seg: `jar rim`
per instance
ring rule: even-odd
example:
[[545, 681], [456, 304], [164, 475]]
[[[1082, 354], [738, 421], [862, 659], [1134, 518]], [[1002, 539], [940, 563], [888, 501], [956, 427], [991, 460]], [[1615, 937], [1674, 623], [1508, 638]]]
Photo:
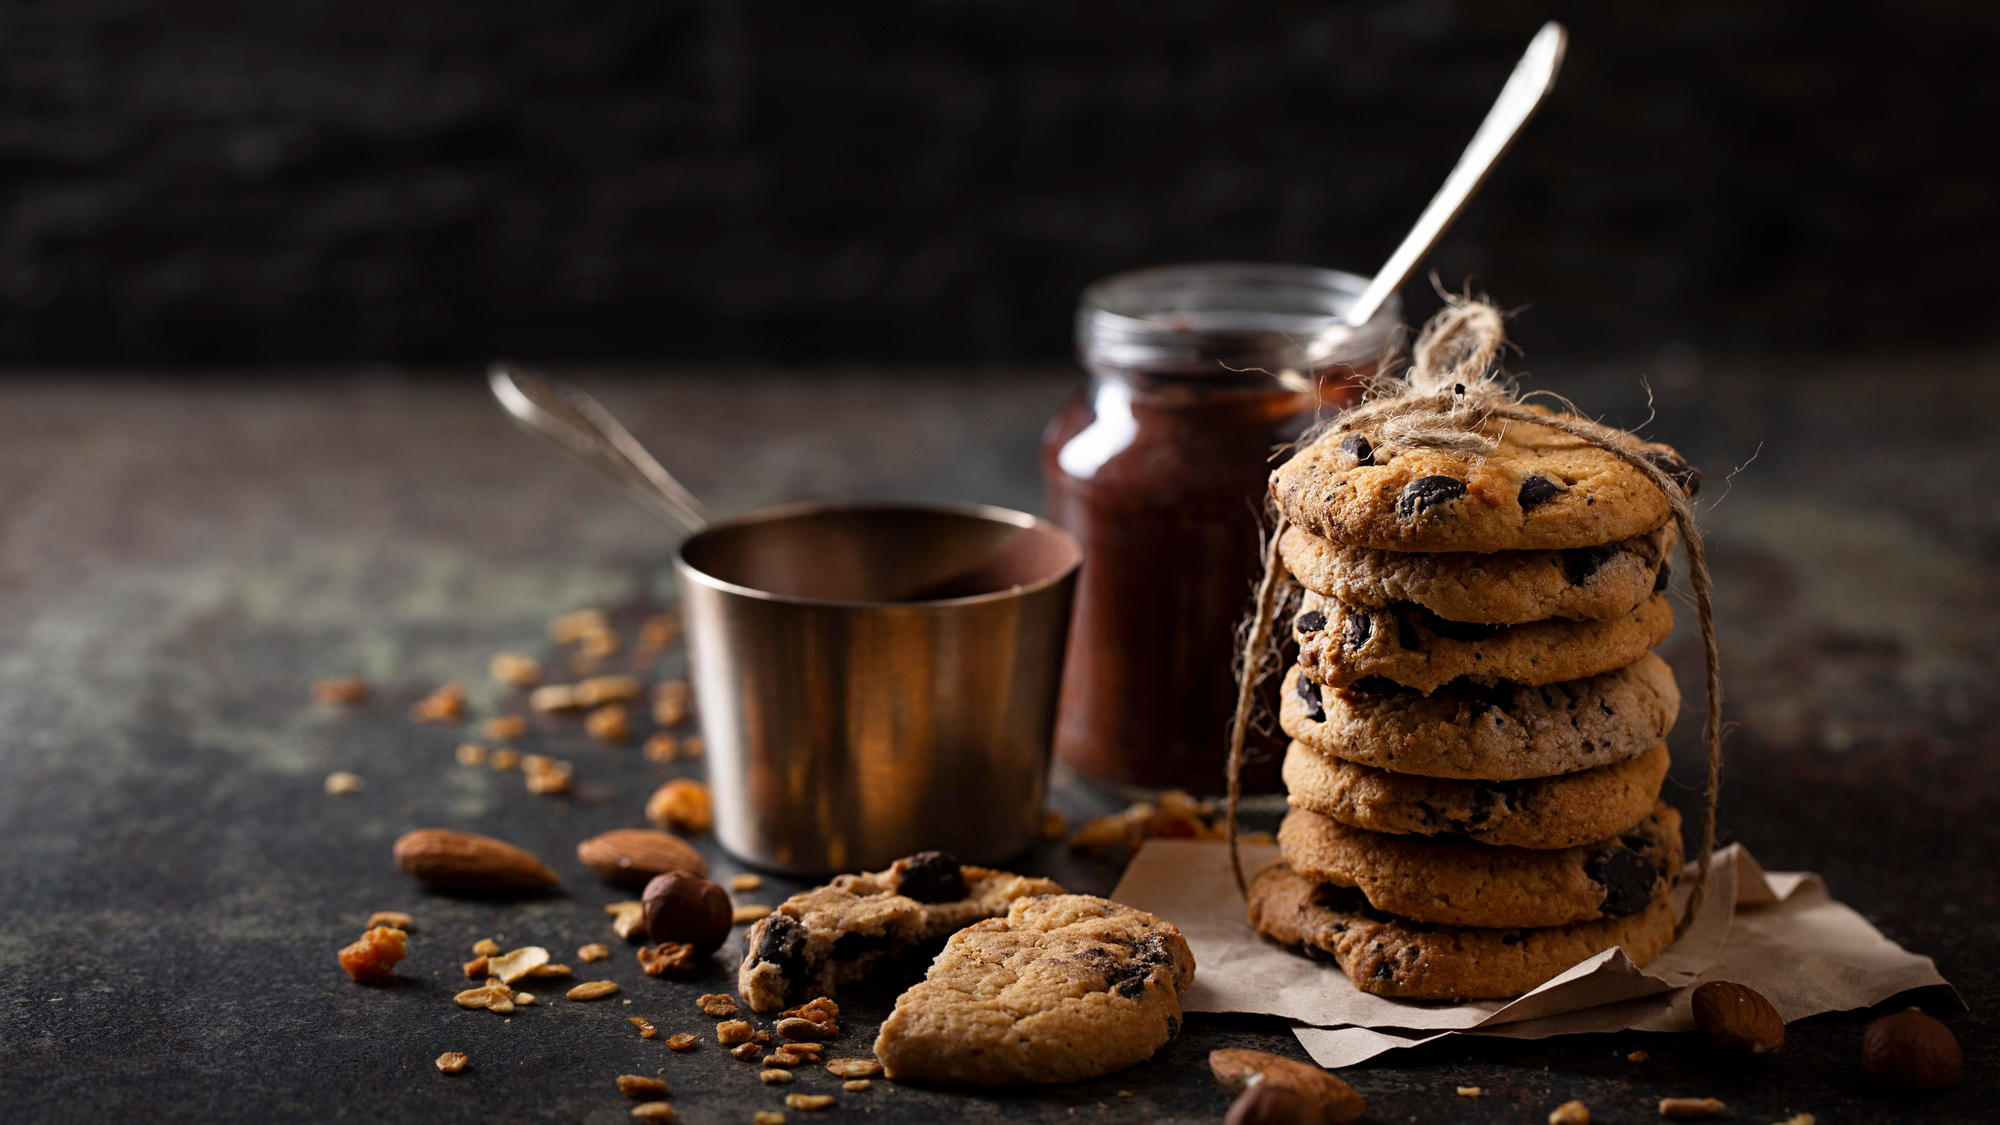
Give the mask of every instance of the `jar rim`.
[[1235, 370], [1314, 371], [1337, 364], [1361, 365], [1381, 358], [1402, 316], [1400, 299], [1393, 294], [1369, 321], [1358, 327], [1347, 325], [1344, 316], [1370, 280], [1344, 271], [1285, 263], [1211, 262], [1179, 264], [1128, 271], [1101, 279], [1084, 289], [1076, 317], [1078, 355], [1087, 367], [1140, 370], [1181, 375], [1230, 375]]

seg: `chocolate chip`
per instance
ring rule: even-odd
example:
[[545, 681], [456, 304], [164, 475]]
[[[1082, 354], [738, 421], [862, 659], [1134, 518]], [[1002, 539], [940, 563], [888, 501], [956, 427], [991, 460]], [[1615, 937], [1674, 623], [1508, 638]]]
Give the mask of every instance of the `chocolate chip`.
[[1518, 502], [1524, 512], [1532, 510], [1559, 495], [1564, 490], [1561, 486], [1541, 476], [1529, 476], [1521, 483], [1518, 494]]
[[1405, 605], [1402, 612], [1396, 612], [1393, 616], [1397, 629], [1397, 638], [1399, 646], [1406, 651], [1416, 651], [1420, 649], [1422, 641], [1417, 626], [1416, 614], [1409, 612], [1410, 607]]
[[1600, 909], [1606, 916], [1628, 916], [1644, 910], [1650, 903], [1658, 874], [1652, 860], [1622, 844], [1597, 851], [1586, 861], [1585, 872], [1588, 877], [1605, 888], [1605, 897]]
[[1413, 480], [1403, 489], [1398, 501], [1398, 514], [1406, 520], [1422, 514], [1432, 508], [1460, 498], [1467, 493], [1466, 483], [1453, 477], [1442, 475], [1430, 475]]
[[1307, 634], [1319, 631], [1325, 627], [1327, 619], [1324, 613], [1315, 610], [1303, 613], [1296, 619], [1295, 627], [1298, 632]]
[[1687, 496], [1692, 497], [1698, 494], [1701, 480], [1701, 472], [1676, 453], [1665, 450], [1645, 450], [1640, 453], [1641, 457], [1659, 469], [1680, 486]]
[[1414, 622], [1437, 635], [1454, 641], [1471, 642], [1489, 639], [1508, 626], [1503, 625], [1457, 622], [1444, 619], [1426, 607], [1408, 602], [1405, 609]]
[[1344, 638], [1346, 647], [1358, 650], [1367, 644], [1372, 635], [1373, 627], [1371, 615], [1365, 612], [1358, 612], [1351, 609], [1346, 612], [1344, 624]]
[[1299, 674], [1294, 692], [1307, 709], [1307, 717], [1313, 722], [1324, 722], [1326, 717], [1320, 687], [1317, 683]]
[[940, 851], [925, 851], [911, 856], [903, 862], [905, 867], [897, 892], [920, 903], [940, 903], [954, 901], [965, 898], [967, 890], [960, 864], [956, 856]]
[[1619, 549], [1613, 545], [1594, 546], [1568, 549], [1561, 551], [1562, 565], [1566, 576], [1571, 585], [1581, 585], [1589, 580], [1611, 559], [1619, 553]]
[[1358, 466], [1371, 466], [1375, 464], [1372, 446], [1366, 438], [1358, 434], [1350, 434], [1339, 443], [1339, 448], [1354, 457]]
[[834, 943], [830, 952], [830, 959], [850, 961], [857, 960], [866, 955], [888, 949], [891, 940], [886, 934], [878, 935], [870, 935], [857, 932], [850, 932], [841, 935]]
[[1523, 931], [1516, 930], [1502, 935], [1502, 943], [1509, 946], [1519, 944], [1526, 936]]
[[1384, 960], [1378, 964], [1372, 975], [1377, 979], [1388, 979], [1393, 975], [1394, 969], [1393, 961]]
[[1653, 588], [1655, 593], [1665, 590], [1671, 582], [1672, 574], [1672, 562], [1663, 561], [1657, 573]]
[[1142, 975], [1128, 977], [1118, 982], [1115, 990], [1122, 996], [1129, 999], [1136, 999], [1144, 992], [1148, 976]]
[[804, 927], [790, 915], [772, 914], [758, 924], [752, 932], [761, 931], [751, 954], [755, 961], [776, 966], [789, 986], [803, 987], [810, 983], [811, 971], [805, 956], [806, 933]]

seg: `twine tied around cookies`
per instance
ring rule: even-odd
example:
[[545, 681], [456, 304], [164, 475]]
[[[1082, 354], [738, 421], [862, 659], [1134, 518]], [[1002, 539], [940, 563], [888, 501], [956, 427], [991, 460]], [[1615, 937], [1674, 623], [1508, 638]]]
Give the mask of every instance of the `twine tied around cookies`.
[[[1587, 419], [1575, 413], [1547, 414], [1530, 409], [1497, 361], [1507, 344], [1502, 313], [1484, 300], [1447, 294], [1445, 308], [1428, 321], [1413, 346], [1410, 366], [1400, 375], [1378, 375], [1364, 383], [1365, 401], [1333, 418], [1313, 438], [1373, 427], [1377, 446], [1424, 447], [1479, 454], [1496, 450], [1499, 441], [1485, 432], [1490, 420], [1529, 423], [1567, 433], [1621, 459], [1654, 484], [1667, 499], [1686, 559], [1703, 648], [1707, 712], [1705, 725], [1706, 775], [1697, 879], [1673, 936], [1684, 935], [1702, 905], [1708, 885], [1722, 760], [1721, 681], [1708, 566], [1694, 511], [1679, 482], [1638, 450], [1632, 434]], [[1236, 708], [1228, 740], [1226, 830], [1231, 863], [1239, 890], [1247, 897], [1248, 885], [1240, 860], [1237, 817], [1244, 746], [1256, 703], [1256, 688], [1271, 670], [1278, 648], [1271, 635], [1285, 575], [1278, 546], [1290, 523], [1280, 511], [1267, 541], [1253, 610], [1243, 627]]]

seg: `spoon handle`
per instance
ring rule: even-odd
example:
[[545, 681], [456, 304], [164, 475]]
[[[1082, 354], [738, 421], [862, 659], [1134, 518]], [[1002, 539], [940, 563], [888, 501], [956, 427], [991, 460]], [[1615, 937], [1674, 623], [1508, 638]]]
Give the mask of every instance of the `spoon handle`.
[[498, 360], [489, 368], [489, 386], [501, 405], [520, 422], [616, 480], [637, 500], [691, 532], [699, 532], [713, 520], [711, 512], [679, 482], [597, 401], [575, 387], [530, 370]]
[[1549, 21], [1537, 33], [1447, 179], [1418, 220], [1343, 318], [1350, 325], [1365, 324], [1392, 293], [1396, 292], [1424, 260], [1552, 89], [1566, 47], [1566, 32], [1560, 23]]

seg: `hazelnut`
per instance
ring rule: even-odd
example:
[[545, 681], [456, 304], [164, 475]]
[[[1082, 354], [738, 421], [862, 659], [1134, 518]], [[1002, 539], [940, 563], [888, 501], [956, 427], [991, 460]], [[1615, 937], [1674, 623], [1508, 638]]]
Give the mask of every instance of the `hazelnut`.
[[648, 937], [654, 944], [681, 943], [693, 946], [697, 957], [706, 957], [720, 947], [729, 936], [733, 923], [733, 907], [727, 892], [720, 886], [703, 878], [676, 871], [656, 876], [646, 886], [642, 898]]
[[1961, 1065], [1961, 1048], [1950, 1028], [1914, 1007], [1873, 1021], [1865, 1033], [1861, 1057], [1863, 1071], [1878, 1085], [1903, 1091], [1918, 1092], [1945, 1088], [1958, 1082]]
[[1318, 1105], [1310, 1098], [1286, 1086], [1265, 1082], [1257, 1082], [1246, 1088], [1230, 1106], [1224, 1119], [1225, 1125], [1318, 1125], [1322, 1118]]
[[1785, 1022], [1766, 998], [1751, 988], [1734, 982], [1711, 981], [1696, 988], [1691, 999], [1692, 1014], [1697, 1026], [1718, 1046], [1726, 1050], [1761, 1055], [1775, 1052], [1784, 1044]]

